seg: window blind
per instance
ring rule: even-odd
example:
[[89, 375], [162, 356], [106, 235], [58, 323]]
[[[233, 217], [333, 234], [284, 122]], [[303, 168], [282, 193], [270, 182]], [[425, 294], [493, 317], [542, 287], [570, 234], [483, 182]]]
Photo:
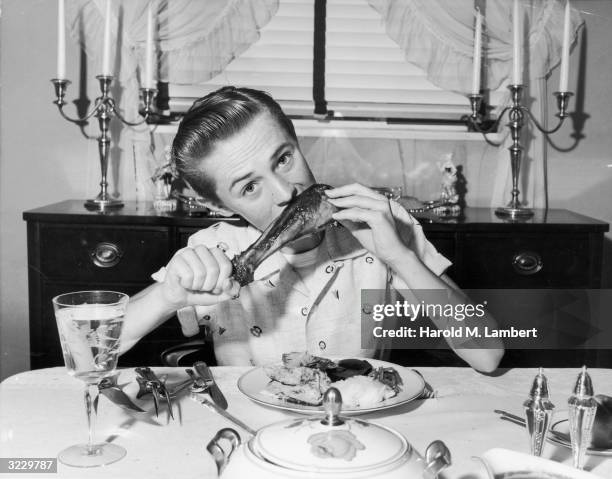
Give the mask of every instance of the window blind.
[[[327, 103], [328, 117], [347, 120], [372, 120], [446, 122], [460, 121], [461, 116], [469, 113], [469, 104], [465, 95], [441, 89], [430, 82], [422, 69], [406, 61], [400, 47], [388, 37], [379, 14], [363, 0], [325, 0], [325, 58], [324, 97]], [[314, 118], [313, 83], [313, 67], [315, 0], [280, 0], [278, 12], [262, 29], [260, 39], [241, 55], [230, 63], [225, 71], [202, 85], [169, 85], [170, 110], [177, 113], [186, 111], [195, 99], [224, 85], [246, 86], [266, 90], [279, 102], [290, 116], [298, 118]], [[490, 104], [495, 105], [500, 101], [504, 91], [491, 93]]]
[[225, 85], [243, 86], [260, 89], [269, 92], [283, 107], [285, 112], [292, 116], [312, 116], [313, 110], [312, 80], [313, 74], [313, 48], [314, 0], [280, 0], [277, 14], [260, 30], [260, 39], [252, 45], [241, 55], [232, 61], [223, 72], [205, 83], [197, 85], [169, 85], [170, 108], [172, 112], [184, 112], [190, 107], [194, 100]]

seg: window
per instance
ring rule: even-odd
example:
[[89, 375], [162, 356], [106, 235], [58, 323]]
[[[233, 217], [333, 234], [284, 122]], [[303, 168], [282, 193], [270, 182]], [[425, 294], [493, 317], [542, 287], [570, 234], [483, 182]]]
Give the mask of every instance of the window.
[[[326, 103], [327, 112], [325, 116], [335, 128], [358, 125], [376, 129], [391, 124], [445, 125], [445, 129], [466, 132], [460, 117], [469, 113], [469, 104], [465, 95], [441, 89], [430, 82], [421, 68], [407, 62], [401, 49], [387, 34], [379, 13], [364, 0], [280, 0], [278, 12], [262, 29], [260, 39], [241, 55], [230, 63], [225, 71], [202, 85], [169, 85], [170, 109], [174, 114], [186, 111], [195, 99], [224, 85], [248, 86], [268, 91], [293, 119], [304, 120], [301, 125], [308, 125], [308, 120], [321, 119], [321, 115], [314, 115], [317, 88]], [[492, 104], [500, 100], [503, 92], [492, 94]], [[314, 55], [315, 48], [322, 48], [324, 58]], [[323, 66], [324, 72], [315, 68], [313, 64]]]

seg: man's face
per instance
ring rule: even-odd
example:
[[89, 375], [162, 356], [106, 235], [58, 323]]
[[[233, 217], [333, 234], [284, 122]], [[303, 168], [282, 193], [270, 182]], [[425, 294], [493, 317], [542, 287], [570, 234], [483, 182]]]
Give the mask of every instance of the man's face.
[[277, 217], [292, 198], [314, 184], [315, 180], [311, 171], [300, 151], [297, 143], [278, 123], [269, 113], [264, 112], [253, 119], [243, 130], [226, 140], [218, 142], [211, 152], [202, 163], [202, 168], [213, 181], [216, 186], [216, 193], [223, 207], [240, 215], [259, 230], [263, 230]]

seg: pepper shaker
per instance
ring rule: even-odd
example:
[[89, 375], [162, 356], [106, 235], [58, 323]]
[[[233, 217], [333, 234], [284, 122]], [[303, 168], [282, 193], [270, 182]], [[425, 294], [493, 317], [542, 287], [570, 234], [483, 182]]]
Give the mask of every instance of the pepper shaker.
[[523, 404], [525, 411], [527, 430], [529, 434], [531, 455], [541, 456], [545, 440], [552, 418], [554, 407], [553, 403], [549, 399], [549, 395], [547, 379], [542, 372], [542, 368], [540, 368], [538, 373], [535, 377], [530, 390], [529, 396]]
[[579, 469], [583, 469], [587, 447], [591, 444], [592, 430], [597, 407], [597, 403], [594, 398], [592, 382], [585, 365], [577, 378], [573, 393], [568, 400], [569, 414], [569, 423], [571, 443], [573, 455], [573, 466]]

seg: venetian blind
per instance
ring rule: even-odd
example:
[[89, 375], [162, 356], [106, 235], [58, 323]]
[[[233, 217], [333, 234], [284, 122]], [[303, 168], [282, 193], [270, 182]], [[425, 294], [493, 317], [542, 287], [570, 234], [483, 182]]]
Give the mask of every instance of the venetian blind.
[[[324, 94], [330, 116], [346, 119], [388, 119], [457, 121], [470, 111], [465, 95], [444, 90], [431, 83], [422, 69], [406, 61], [400, 47], [388, 37], [379, 14], [364, 0], [326, 0], [325, 5], [325, 85]], [[313, 118], [313, 65], [315, 0], [280, 0], [278, 12], [262, 30], [260, 39], [241, 55], [230, 63], [224, 72], [202, 85], [169, 85], [170, 107], [173, 112], [185, 111], [195, 99], [224, 85], [248, 86], [268, 91], [292, 117]], [[491, 104], [500, 96], [494, 95]]]
[[292, 116], [307, 116], [312, 114], [313, 108], [312, 92], [314, 0], [280, 0], [278, 12], [260, 31], [260, 38], [240, 56], [232, 61], [222, 73], [203, 84], [197, 85], [169, 84], [170, 107], [173, 112], [186, 111], [194, 100], [225, 85], [245, 86], [266, 91], [281, 103], [286, 113]]

